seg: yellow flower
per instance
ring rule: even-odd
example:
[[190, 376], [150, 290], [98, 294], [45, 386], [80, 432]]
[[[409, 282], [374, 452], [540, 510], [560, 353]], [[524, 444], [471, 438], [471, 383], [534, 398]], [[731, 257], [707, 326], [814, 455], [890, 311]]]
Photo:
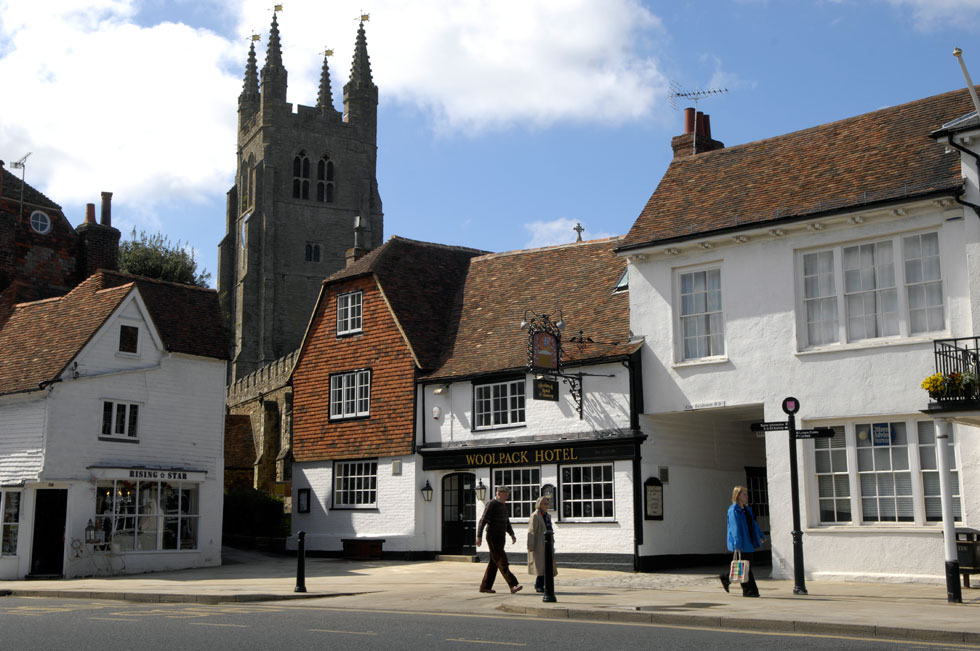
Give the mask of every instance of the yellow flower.
[[931, 394], [939, 393], [944, 390], [946, 381], [944, 377], [941, 373], [936, 373], [926, 378], [921, 384], [921, 387]]

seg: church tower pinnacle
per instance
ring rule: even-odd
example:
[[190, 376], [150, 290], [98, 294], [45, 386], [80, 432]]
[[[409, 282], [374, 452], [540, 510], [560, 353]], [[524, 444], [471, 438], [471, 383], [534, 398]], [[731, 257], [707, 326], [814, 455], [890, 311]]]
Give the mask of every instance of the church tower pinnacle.
[[242, 92], [239, 97], [239, 112], [252, 114], [257, 109], [260, 97], [256, 57], [255, 53], [254, 40], [250, 45]]
[[274, 100], [281, 102], [286, 102], [287, 73], [282, 61], [280, 38], [276, 13], [274, 11], [273, 15], [265, 63], [261, 71], [262, 85], [261, 91], [263, 104], [266, 104]]
[[368, 16], [363, 15], [359, 24], [349, 82], [344, 86], [344, 120], [355, 127], [363, 138], [371, 142], [376, 142], [378, 90], [373, 82], [368, 53], [364, 23]]
[[328, 49], [324, 54], [318, 95], [317, 108], [324, 109], [334, 110], [329, 70], [328, 58], [333, 52]]

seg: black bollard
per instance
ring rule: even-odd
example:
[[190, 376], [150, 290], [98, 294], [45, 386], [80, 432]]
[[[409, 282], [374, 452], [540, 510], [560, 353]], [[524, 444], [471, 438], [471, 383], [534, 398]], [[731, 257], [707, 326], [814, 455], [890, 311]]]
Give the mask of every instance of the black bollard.
[[544, 574], [545, 580], [545, 589], [542, 601], [551, 603], [557, 601], [554, 588], [554, 533], [551, 531], [546, 531], [545, 536]]
[[307, 592], [305, 581], [305, 541], [306, 531], [299, 531], [297, 535], [298, 536], [297, 559], [297, 577], [294, 592], [298, 592], [303, 593]]

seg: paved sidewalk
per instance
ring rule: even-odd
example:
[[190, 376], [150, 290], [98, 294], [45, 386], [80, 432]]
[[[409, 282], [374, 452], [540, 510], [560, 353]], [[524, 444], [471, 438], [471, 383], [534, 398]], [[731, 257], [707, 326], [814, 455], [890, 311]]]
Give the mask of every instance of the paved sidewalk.
[[124, 576], [47, 581], [0, 581], [0, 594], [162, 602], [180, 601], [205, 603], [278, 600], [281, 604], [307, 607], [491, 615], [519, 615], [733, 629], [980, 644], [980, 590], [963, 589], [964, 604], [947, 604], [944, 585], [844, 583], [807, 581], [809, 596], [792, 595], [793, 581], [759, 580], [761, 599], [741, 598], [737, 586], [727, 595], [711, 570], [648, 574], [560, 568], [556, 583], [557, 603], [543, 603], [522, 567], [514, 567], [526, 588], [512, 596], [501, 581], [498, 594], [481, 594], [477, 590], [485, 565], [454, 562], [358, 562], [318, 558], [306, 558], [306, 593], [294, 593], [296, 559], [226, 549], [225, 564], [220, 567]]

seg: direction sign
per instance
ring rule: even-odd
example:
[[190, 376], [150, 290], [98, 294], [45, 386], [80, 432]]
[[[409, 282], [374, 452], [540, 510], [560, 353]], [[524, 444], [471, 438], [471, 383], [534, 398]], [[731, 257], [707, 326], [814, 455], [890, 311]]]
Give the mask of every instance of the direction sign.
[[773, 421], [769, 422], [752, 423], [750, 427], [751, 431], [759, 432], [760, 431], [779, 431], [786, 430], [790, 427], [788, 421]]
[[799, 429], [795, 431], [795, 438], [798, 439], [827, 438], [832, 438], [835, 434], [835, 430], [832, 428], [817, 428], [813, 429]]

